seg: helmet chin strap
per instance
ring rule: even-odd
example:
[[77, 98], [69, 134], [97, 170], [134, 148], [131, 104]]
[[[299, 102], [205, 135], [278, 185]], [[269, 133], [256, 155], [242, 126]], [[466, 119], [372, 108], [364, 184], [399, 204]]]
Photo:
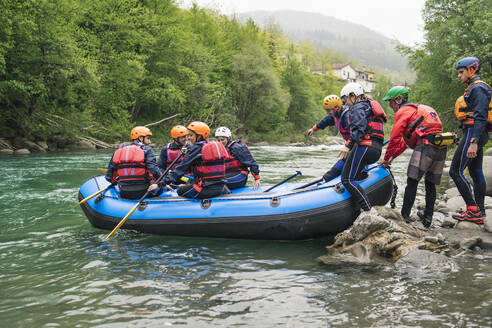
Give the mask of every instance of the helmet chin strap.
[[468, 78], [466, 82], [468, 83], [466, 84], [469, 84], [471, 79], [476, 76], [476, 73], [477, 69], [472, 67], [468, 67], [467, 69], [468, 73], [469, 73]]

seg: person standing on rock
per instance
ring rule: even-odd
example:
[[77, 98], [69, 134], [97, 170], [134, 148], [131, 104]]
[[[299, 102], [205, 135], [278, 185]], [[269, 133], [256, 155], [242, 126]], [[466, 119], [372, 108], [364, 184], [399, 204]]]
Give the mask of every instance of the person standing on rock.
[[408, 101], [408, 90], [402, 86], [395, 86], [390, 89], [384, 99], [395, 112], [394, 123], [384, 158], [381, 165], [387, 168], [395, 158], [405, 151], [407, 147], [414, 150], [407, 169], [407, 180], [401, 213], [406, 223], [410, 223], [409, 217], [414, 203], [419, 182], [425, 173], [425, 211], [418, 211], [417, 215], [425, 227], [431, 226], [436, 198], [436, 187], [440, 182], [446, 158], [447, 147], [434, 145], [433, 142], [436, 134], [442, 133], [442, 124], [436, 111], [429, 106], [412, 103]]
[[345, 159], [345, 163], [343, 167], [341, 181], [344, 186], [363, 211], [368, 211], [372, 208], [365, 191], [361, 188], [356, 179], [367, 164], [375, 163], [379, 160], [382, 149], [382, 143], [384, 139], [384, 124], [387, 120], [386, 114], [381, 106], [378, 102], [366, 97], [362, 87], [359, 83], [350, 82], [342, 88], [340, 97], [346, 105], [351, 107], [349, 114], [349, 127], [350, 135], [344, 147], [339, 155], [339, 159]]
[[[485, 214], [484, 202], [486, 190], [486, 183], [482, 169], [483, 155], [483, 149], [489, 138], [488, 131], [492, 117], [491, 87], [478, 76], [481, 66], [480, 60], [475, 57], [467, 57], [460, 60], [456, 66], [458, 77], [463, 84], [467, 85], [464, 95], [458, 98], [455, 105], [455, 115], [461, 121], [463, 132], [463, 137], [460, 142], [453, 157], [450, 169], [450, 174], [466, 204], [467, 208], [464, 212], [453, 214], [453, 218], [460, 221], [467, 221], [482, 225]], [[466, 167], [473, 181], [473, 191], [463, 172]]]
[[112, 183], [117, 181], [121, 197], [129, 199], [137, 199], [143, 196], [147, 191], [151, 191], [148, 197], [156, 196], [162, 192], [162, 188], [153, 182], [159, 179], [162, 173], [157, 164], [154, 152], [150, 146], [152, 133], [147, 127], [142, 126], [138, 126], [131, 129], [130, 136], [133, 141], [131, 144], [123, 145], [115, 152], [109, 163], [105, 178]]
[[[322, 106], [326, 111], [328, 115], [321, 120], [310, 129], [307, 132], [307, 136], [312, 136], [314, 132], [325, 128], [328, 126], [336, 126], [344, 139], [348, 140], [350, 135], [349, 126], [349, 113], [350, 107], [346, 105], [342, 105], [342, 100], [336, 95], [328, 95], [323, 99]], [[335, 178], [341, 174], [346, 159], [339, 159], [332, 168], [323, 175], [324, 182], [327, 182]]]

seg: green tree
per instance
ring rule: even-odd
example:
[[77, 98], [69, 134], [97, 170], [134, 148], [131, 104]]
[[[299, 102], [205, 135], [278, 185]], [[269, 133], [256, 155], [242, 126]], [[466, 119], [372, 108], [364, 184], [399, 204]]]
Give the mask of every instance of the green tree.
[[287, 63], [281, 75], [282, 80], [281, 82], [284, 89], [289, 92], [291, 99], [287, 112], [287, 116], [288, 120], [296, 130], [303, 130], [311, 123], [312, 117], [316, 109], [317, 105], [314, 91], [316, 86], [312, 74], [302, 67], [300, 62], [296, 57], [295, 49], [292, 45], [287, 58]]
[[273, 71], [271, 63], [269, 59], [258, 45], [252, 45], [245, 48], [244, 51], [234, 56], [232, 66], [232, 101], [235, 112], [241, 125], [240, 130], [253, 138], [259, 134], [263, 134], [280, 132], [285, 119], [287, 108], [289, 104], [289, 95], [281, 88], [279, 79]]
[[465, 1], [445, 0], [427, 0], [423, 14], [426, 40], [422, 46], [417, 48], [401, 47], [401, 51], [409, 56], [411, 65], [417, 73], [417, 81], [415, 86], [412, 90], [412, 95], [416, 101], [433, 106], [440, 114], [442, 121], [455, 126], [459, 123], [454, 117], [453, 110], [455, 101], [463, 92], [465, 87], [461, 83], [457, 77], [455, 66], [459, 59], [466, 56], [477, 56], [482, 62], [482, 70], [481, 77], [492, 83], [492, 13], [490, 0], [469, 0]]

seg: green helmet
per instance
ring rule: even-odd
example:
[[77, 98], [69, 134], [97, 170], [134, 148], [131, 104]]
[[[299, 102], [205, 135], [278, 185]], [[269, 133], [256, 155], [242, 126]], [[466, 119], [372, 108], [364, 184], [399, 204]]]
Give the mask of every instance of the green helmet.
[[387, 94], [384, 98], [383, 100], [386, 101], [390, 100], [399, 96], [403, 97], [404, 99], [408, 99], [408, 91], [405, 87], [401, 86], [394, 86], [389, 90]]

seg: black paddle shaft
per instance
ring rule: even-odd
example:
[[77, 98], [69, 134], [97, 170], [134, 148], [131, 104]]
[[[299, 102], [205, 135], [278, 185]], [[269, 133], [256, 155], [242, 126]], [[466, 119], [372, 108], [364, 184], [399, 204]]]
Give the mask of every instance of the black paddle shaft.
[[273, 186], [263, 192], [268, 192], [281, 185], [294, 178], [298, 176], [302, 176], [302, 173], [300, 171], [296, 171], [296, 173], [282, 181]]

